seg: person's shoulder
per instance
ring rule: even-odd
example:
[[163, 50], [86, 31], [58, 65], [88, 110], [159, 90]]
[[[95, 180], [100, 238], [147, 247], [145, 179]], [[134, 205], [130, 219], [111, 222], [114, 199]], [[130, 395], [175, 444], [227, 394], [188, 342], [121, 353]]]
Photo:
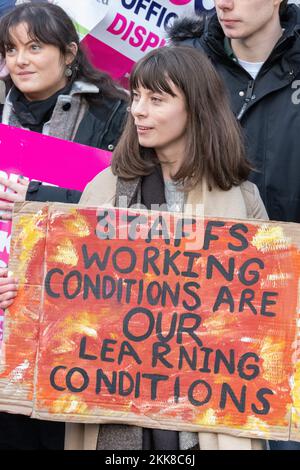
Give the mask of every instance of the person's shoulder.
[[97, 180], [97, 178], [100, 182], [100, 180], [109, 178], [111, 180], [115, 180], [117, 177], [113, 174], [111, 166], [109, 166], [96, 175], [92, 181]]
[[85, 188], [80, 200], [80, 204], [90, 205], [113, 204], [115, 197], [116, 191], [117, 177], [112, 172], [111, 167], [109, 167], [97, 174]]
[[240, 186], [244, 194], [245, 192], [248, 196], [249, 197], [255, 197], [256, 193], [257, 195], [258, 190], [257, 186], [255, 184], [248, 180], [244, 181], [243, 181]]
[[251, 207], [260, 197], [260, 194], [257, 186], [253, 183], [248, 180], [242, 182], [240, 186], [245, 202]]
[[258, 188], [255, 184], [247, 180], [241, 183], [240, 188], [243, 195], [248, 217], [251, 218], [268, 220], [268, 215], [263, 202], [260, 195]]
[[94, 177], [89, 184], [90, 185], [94, 186], [98, 186], [99, 183], [105, 184], [105, 186], [109, 186], [113, 184], [116, 184], [117, 177], [113, 174], [111, 167], [112, 166], [109, 166]]

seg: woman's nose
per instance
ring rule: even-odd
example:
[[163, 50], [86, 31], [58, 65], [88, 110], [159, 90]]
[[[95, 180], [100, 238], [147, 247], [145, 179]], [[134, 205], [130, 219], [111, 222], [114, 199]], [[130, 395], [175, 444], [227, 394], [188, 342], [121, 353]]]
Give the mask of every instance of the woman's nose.
[[25, 65], [29, 63], [27, 52], [23, 50], [19, 50], [16, 55], [16, 63], [21, 66], [21, 65]]
[[215, 6], [221, 10], [233, 9], [233, 0], [216, 0], [215, 2]]
[[148, 111], [148, 106], [145, 100], [141, 98], [138, 102], [134, 102], [132, 105], [132, 111], [133, 115], [144, 115], [142, 116], [147, 115]]

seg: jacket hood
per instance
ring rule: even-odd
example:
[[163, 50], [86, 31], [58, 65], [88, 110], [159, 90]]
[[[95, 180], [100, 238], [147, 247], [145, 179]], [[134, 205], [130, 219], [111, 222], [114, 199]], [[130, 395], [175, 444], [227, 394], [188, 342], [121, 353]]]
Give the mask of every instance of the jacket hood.
[[[207, 15], [202, 14], [191, 17], [182, 17], [175, 20], [172, 26], [168, 28], [168, 37], [172, 44], [177, 44], [180, 42], [188, 39], [199, 38], [203, 33], [205, 29], [207, 22]], [[216, 17], [216, 14], [211, 15]]]
[[288, 5], [285, 11], [281, 17], [281, 24], [282, 26], [285, 30], [287, 35], [293, 35], [295, 34], [299, 36], [300, 34], [300, 7], [294, 4], [290, 4], [292, 5]]
[[[192, 17], [184, 17], [177, 19], [168, 31], [168, 36], [171, 43], [176, 44], [189, 39], [195, 39], [201, 37], [201, 36], [212, 37], [217, 40], [224, 39], [224, 35], [216, 13], [206, 14], [202, 13]], [[282, 26], [285, 30], [285, 36], [289, 36], [300, 35], [300, 8], [293, 4], [288, 5], [284, 13], [281, 17], [281, 22]]]
[[99, 89], [96, 85], [83, 81], [78, 80], [73, 83], [73, 85], [70, 94], [72, 96], [76, 94], [97, 94], [99, 93]]

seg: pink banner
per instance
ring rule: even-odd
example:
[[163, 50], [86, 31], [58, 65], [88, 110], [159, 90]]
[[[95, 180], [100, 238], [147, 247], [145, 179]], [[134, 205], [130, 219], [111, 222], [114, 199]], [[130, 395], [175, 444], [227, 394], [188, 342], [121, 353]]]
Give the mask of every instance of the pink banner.
[[109, 166], [111, 159], [111, 153], [106, 151], [86, 146], [24, 130], [4, 125], [0, 125], [0, 169], [4, 177], [9, 173], [26, 176], [30, 179], [34, 179], [41, 180], [48, 183], [66, 187], [73, 189], [82, 190], [85, 186], [96, 174]]
[[[50, 184], [77, 190], [82, 190], [93, 177], [104, 169], [109, 166], [111, 159], [111, 153], [101, 150], [28, 131], [0, 124], [0, 175], [13, 181], [17, 181], [20, 175], [30, 179], [39, 180]], [[0, 220], [0, 267], [6, 266], [8, 262], [10, 244], [11, 222]], [[2, 318], [0, 309], [0, 342], [2, 338]]]
[[83, 43], [86, 47], [86, 51], [91, 61], [95, 67], [110, 74], [113, 78], [120, 81], [126, 88], [127, 84], [127, 78], [135, 62], [106, 44], [102, 42], [90, 35], [88, 35], [84, 38]]

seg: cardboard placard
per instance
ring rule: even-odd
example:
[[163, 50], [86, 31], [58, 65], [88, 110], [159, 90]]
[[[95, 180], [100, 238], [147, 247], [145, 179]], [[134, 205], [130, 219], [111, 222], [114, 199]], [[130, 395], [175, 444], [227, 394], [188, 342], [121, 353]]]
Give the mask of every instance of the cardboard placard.
[[[26, 203], [15, 213], [11, 265], [20, 280], [19, 294], [5, 319], [5, 333], [0, 380], [0, 410], [29, 414], [36, 418], [90, 423], [119, 422], [164, 429], [223, 432], [240, 436], [299, 440], [299, 365], [295, 348], [297, 337], [300, 229], [298, 224], [271, 222], [210, 219], [204, 221], [166, 213], [77, 207], [59, 204]], [[191, 242], [193, 234], [197, 234], [196, 242]]]

